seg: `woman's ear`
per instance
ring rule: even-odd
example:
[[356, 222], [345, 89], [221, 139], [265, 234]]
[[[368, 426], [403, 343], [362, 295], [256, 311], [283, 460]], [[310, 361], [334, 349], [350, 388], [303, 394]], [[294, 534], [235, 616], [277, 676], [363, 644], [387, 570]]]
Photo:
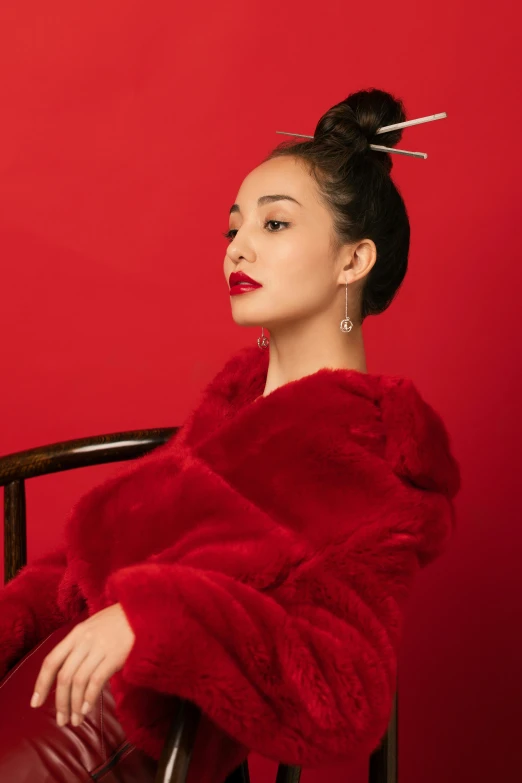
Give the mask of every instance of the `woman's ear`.
[[347, 248], [348, 255], [343, 260], [343, 270], [339, 283], [353, 283], [364, 278], [369, 272], [375, 263], [377, 258], [377, 252], [375, 243], [371, 240], [363, 240], [354, 247]]

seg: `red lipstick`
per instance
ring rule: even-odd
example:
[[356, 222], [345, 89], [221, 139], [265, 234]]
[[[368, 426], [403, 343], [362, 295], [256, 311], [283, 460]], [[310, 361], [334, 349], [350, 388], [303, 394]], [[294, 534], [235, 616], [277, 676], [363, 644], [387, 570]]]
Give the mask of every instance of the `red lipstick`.
[[239, 271], [231, 273], [229, 279], [230, 295], [236, 295], [252, 291], [258, 288], [262, 287], [262, 285], [248, 276], [246, 273]]

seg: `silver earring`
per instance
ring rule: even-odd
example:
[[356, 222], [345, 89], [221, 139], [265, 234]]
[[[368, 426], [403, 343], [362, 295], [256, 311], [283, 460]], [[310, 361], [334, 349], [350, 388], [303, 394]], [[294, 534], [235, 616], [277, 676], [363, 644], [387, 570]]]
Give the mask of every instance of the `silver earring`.
[[348, 333], [353, 329], [353, 324], [351, 320], [348, 316], [348, 283], [346, 283], [346, 312], [345, 317], [340, 324], [340, 328], [342, 332]]
[[268, 338], [264, 335], [264, 329], [262, 326], [262, 330], [261, 337], [259, 337], [257, 341], [258, 345], [261, 350], [266, 350], [269, 346], [269, 342]]

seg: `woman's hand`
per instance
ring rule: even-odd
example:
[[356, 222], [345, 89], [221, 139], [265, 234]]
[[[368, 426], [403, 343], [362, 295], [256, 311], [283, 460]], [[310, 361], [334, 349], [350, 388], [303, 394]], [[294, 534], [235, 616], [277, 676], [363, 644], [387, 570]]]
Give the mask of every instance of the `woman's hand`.
[[64, 726], [71, 716], [71, 723], [75, 726], [81, 725], [85, 714], [89, 711], [101, 692], [105, 684], [114, 673], [122, 669], [133, 645], [135, 636], [120, 603], [116, 603], [98, 612], [76, 626], [45, 658], [35, 684], [35, 692], [31, 700], [31, 707], [41, 706], [45, 701], [57, 674], [56, 700], [57, 722], [59, 726]]

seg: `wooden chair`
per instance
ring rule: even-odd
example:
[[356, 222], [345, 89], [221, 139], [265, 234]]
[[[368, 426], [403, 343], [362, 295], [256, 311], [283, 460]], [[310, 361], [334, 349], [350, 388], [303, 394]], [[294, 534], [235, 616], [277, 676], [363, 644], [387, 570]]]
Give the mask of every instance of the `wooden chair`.
[[[134, 459], [167, 442], [181, 428], [170, 427], [109, 434], [67, 441], [18, 452], [0, 458], [0, 486], [4, 486], [4, 538], [5, 584], [27, 563], [26, 537], [26, 510], [25, 479], [82, 467]], [[199, 709], [192, 703], [180, 700], [178, 712], [174, 715], [158, 767], [155, 783], [185, 783], [200, 716]], [[397, 696], [396, 692], [389, 728], [381, 744], [371, 755], [369, 765], [369, 783], [397, 783], [398, 742], [397, 729]], [[300, 783], [301, 767], [279, 764], [275, 783]], [[230, 775], [226, 783], [250, 783], [248, 765], [246, 761]]]

